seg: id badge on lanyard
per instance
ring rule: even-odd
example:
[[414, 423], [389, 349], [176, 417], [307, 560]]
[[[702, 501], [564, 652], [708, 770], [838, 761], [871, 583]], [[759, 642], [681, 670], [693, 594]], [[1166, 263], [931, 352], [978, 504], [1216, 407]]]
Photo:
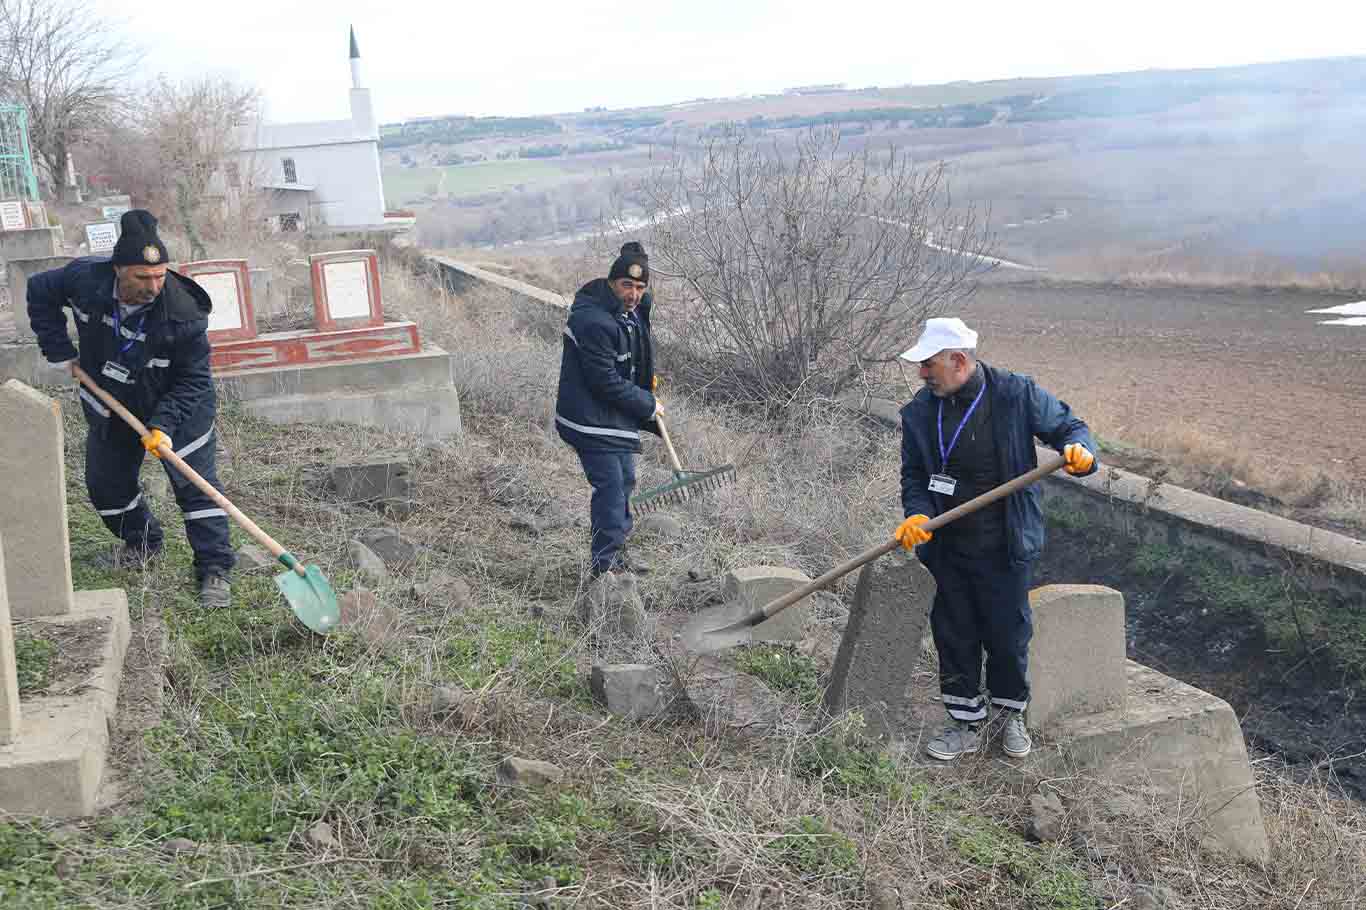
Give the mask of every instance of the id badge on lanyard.
[[118, 360], [111, 360], [106, 362], [101, 369], [101, 374], [123, 384], [129, 384], [131, 380], [131, 370], [121, 363], [121, 359], [137, 342], [145, 321], [146, 314], [144, 310], [136, 327], [132, 329], [132, 338], [125, 340], [121, 324], [122, 320], [119, 306], [116, 302], [113, 319], [113, 329], [116, 343], [119, 347]]
[[928, 485], [928, 491], [952, 497], [956, 489], [956, 479], [946, 473], [949, 455], [955, 446], [965, 426], [967, 426], [975, 410], [985, 394], [986, 386], [985, 380], [981, 388], [962, 418], [947, 447], [945, 447], [943, 433], [943, 401], [939, 401], [938, 418], [938, 439], [941, 457], [941, 473], [931, 474]]

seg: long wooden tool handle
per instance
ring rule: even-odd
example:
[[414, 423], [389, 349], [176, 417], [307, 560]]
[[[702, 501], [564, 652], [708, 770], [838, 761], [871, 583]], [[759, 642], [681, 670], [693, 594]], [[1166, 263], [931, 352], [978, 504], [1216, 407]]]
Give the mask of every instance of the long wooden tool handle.
[[[306, 568], [277, 542], [237, 508], [221, 493], [210, 484], [167, 445], [163, 443], [158, 450], [162, 459], [168, 461], [187, 479], [213, 500], [216, 504], [231, 516], [244, 530], [278, 559], [300, 575], [306, 577]], [[134, 429], [140, 437], [148, 435], [148, 428], [116, 399], [92, 380], [79, 366], [72, 364], [73, 375], [92, 393]]]
[[667, 452], [675, 474], [683, 474], [684, 472], [670, 437], [663, 419], [662, 414], [657, 413], [654, 418], [666, 447]]
[[[848, 573], [892, 551], [902, 545], [894, 538], [837, 566], [809, 583], [774, 600], [755, 612], [747, 624], [755, 625], [809, 595], [826, 587]], [[928, 531], [933, 531], [959, 518], [1013, 493], [1051, 474], [1067, 462], [1059, 455], [1050, 458], [1034, 469], [928, 520], [922, 527]]]

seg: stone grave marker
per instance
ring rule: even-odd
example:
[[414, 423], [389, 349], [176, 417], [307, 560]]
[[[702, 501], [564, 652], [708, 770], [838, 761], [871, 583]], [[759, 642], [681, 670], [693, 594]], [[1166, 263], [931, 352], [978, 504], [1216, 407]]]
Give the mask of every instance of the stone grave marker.
[[0, 525], [6, 533], [6, 578], [14, 615], [21, 618], [71, 613], [73, 603], [64, 468], [63, 426], [59, 403], [13, 378], [0, 387]]
[[252, 284], [247, 259], [224, 259], [195, 261], [182, 264], [177, 271], [197, 282], [209, 295], [212, 301], [212, 309], [209, 319], [208, 335], [211, 343], [249, 340], [257, 337]]
[[4, 569], [3, 537], [0, 537], [0, 747], [10, 745], [18, 739], [20, 731], [20, 711], [18, 691], [16, 653]]
[[899, 549], [865, 566], [860, 571], [853, 604], [825, 694], [824, 709], [832, 717], [854, 709], [863, 713], [869, 734], [887, 741], [905, 740], [918, 730], [913, 703], [913, 677], [922, 655], [922, 638], [936, 590], [934, 579], [916, 557]]
[[384, 320], [377, 256], [372, 250], [355, 250], [313, 254], [309, 258], [314, 301], [315, 326], [319, 331], [328, 332], [351, 328], [383, 326]]

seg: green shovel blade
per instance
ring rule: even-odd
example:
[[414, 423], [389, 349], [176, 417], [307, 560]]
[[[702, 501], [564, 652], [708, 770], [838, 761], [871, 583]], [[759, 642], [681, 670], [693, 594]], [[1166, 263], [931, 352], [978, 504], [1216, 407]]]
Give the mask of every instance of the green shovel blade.
[[295, 616], [313, 632], [326, 635], [340, 624], [340, 611], [336, 595], [327, 580], [316, 566], [307, 565], [305, 577], [290, 569], [277, 575], [274, 581], [288, 602]]

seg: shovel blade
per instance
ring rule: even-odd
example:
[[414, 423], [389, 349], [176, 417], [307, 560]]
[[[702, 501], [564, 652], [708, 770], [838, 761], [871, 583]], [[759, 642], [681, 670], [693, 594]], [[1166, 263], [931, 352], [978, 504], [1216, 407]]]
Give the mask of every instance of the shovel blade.
[[742, 601], [736, 601], [699, 612], [682, 630], [682, 644], [686, 650], [697, 654], [710, 653], [752, 643], [753, 638], [752, 609]]
[[321, 571], [315, 565], [307, 565], [305, 577], [290, 569], [275, 576], [276, 585], [289, 604], [295, 616], [313, 632], [325, 635], [337, 628], [340, 622], [340, 610], [335, 593]]

